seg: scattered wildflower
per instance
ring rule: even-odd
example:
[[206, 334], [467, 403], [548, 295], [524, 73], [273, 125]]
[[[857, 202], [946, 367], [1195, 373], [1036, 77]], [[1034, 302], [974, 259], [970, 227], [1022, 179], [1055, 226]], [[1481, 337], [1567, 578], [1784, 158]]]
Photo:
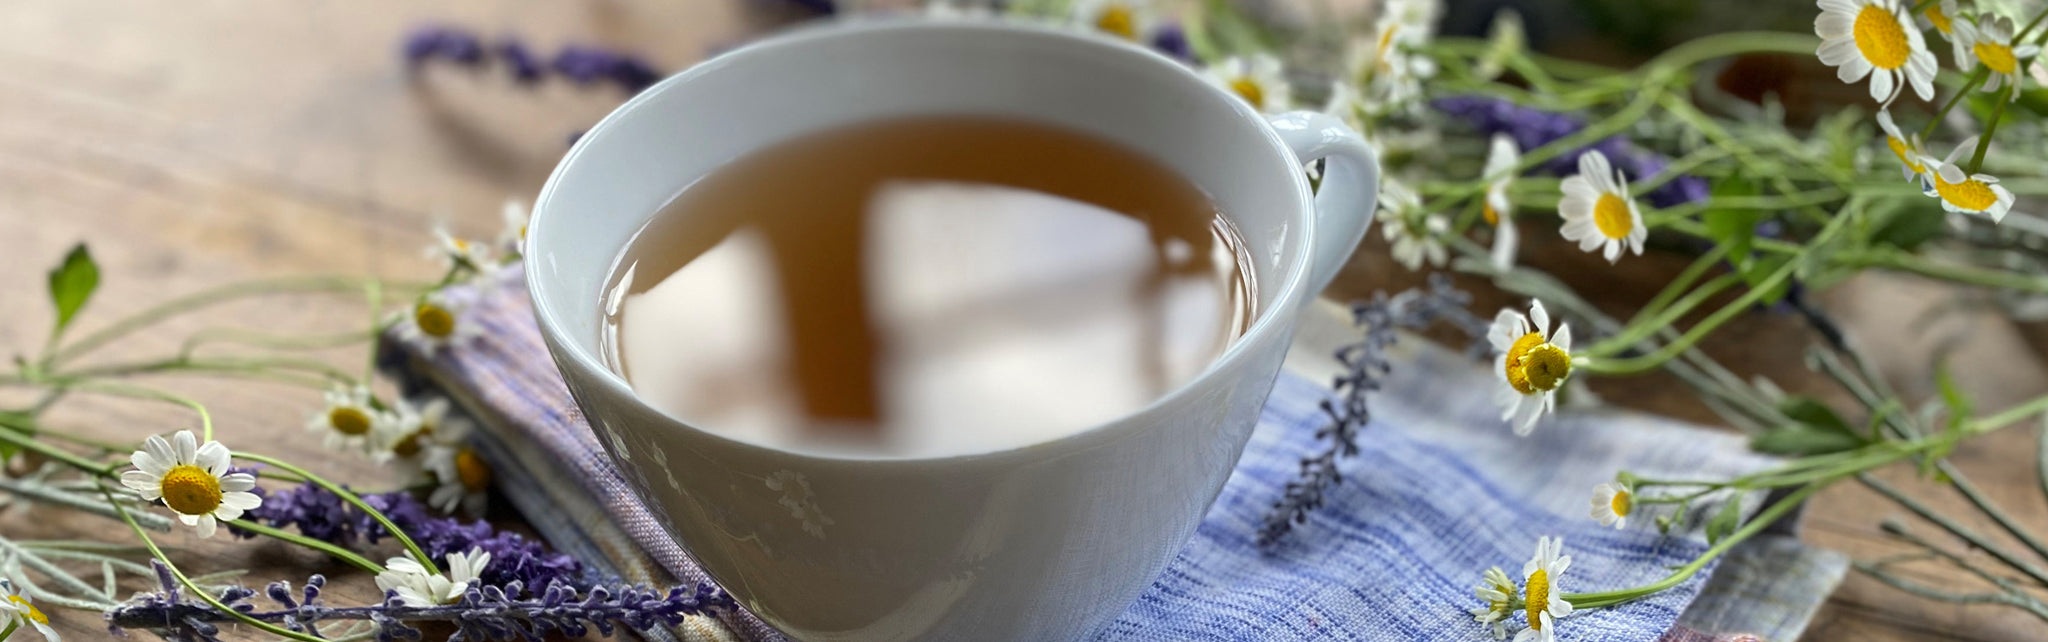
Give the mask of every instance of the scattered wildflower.
[[1404, 184], [1390, 179], [1383, 181], [1379, 195], [1378, 221], [1384, 238], [1390, 245], [1393, 258], [1409, 270], [1418, 270], [1425, 264], [1435, 267], [1441, 267], [1447, 261], [1447, 251], [1440, 237], [1449, 233], [1449, 222], [1443, 215], [1423, 211], [1420, 198]]
[[1969, 174], [1955, 162], [1959, 154], [1966, 150], [1975, 148], [1980, 138], [1973, 136], [1959, 144], [1946, 158], [1937, 164], [1930, 158], [1923, 158], [1923, 163], [1933, 167], [1931, 185], [1928, 194], [1939, 198], [1946, 212], [1982, 214], [1988, 216], [1996, 223], [2001, 221], [2015, 201], [2014, 193], [1998, 184], [2000, 180], [1987, 174]]
[[429, 606], [450, 604], [459, 601], [491, 561], [491, 554], [473, 549], [460, 553], [449, 553], [445, 557], [450, 570], [446, 573], [425, 567], [417, 561], [406, 557], [391, 557], [385, 564], [386, 570], [375, 577], [375, 583], [383, 592], [394, 593], [405, 604], [415, 606]]
[[1880, 110], [1877, 115], [1877, 121], [1885, 134], [1887, 146], [1901, 162], [1903, 175], [1907, 180], [1920, 183], [1924, 190], [1931, 188], [1931, 169], [1925, 160], [1926, 154], [1918, 133], [1905, 134], [1899, 129], [1888, 110]]
[[1968, 54], [1969, 43], [1958, 35], [1956, 27], [1959, 24], [1967, 25], [1967, 20], [1957, 20], [1963, 17], [1958, 13], [1957, 0], [1940, 0], [1940, 2], [1929, 4], [1922, 12], [1931, 27], [1950, 42], [1952, 49], [1952, 60], [1958, 69], [1967, 71], [1969, 66], [1963, 62]]
[[1604, 245], [1603, 256], [1612, 263], [1620, 257], [1625, 247], [1634, 254], [1641, 255], [1647, 232], [1637, 205], [1631, 196], [1625, 177], [1611, 167], [1606, 156], [1597, 149], [1581, 155], [1579, 161], [1579, 174], [1566, 178], [1560, 186], [1564, 196], [1558, 207], [1564, 222], [1560, 231], [1564, 238], [1578, 242], [1581, 250], [1589, 252]]
[[468, 304], [465, 300], [452, 296], [445, 290], [437, 290], [424, 296], [414, 304], [409, 314], [398, 322], [396, 329], [399, 338], [427, 353], [434, 353], [446, 347], [458, 346], [478, 336], [479, 330], [461, 318]]
[[1591, 516], [1604, 526], [1611, 525], [1618, 529], [1626, 528], [1626, 519], [1633, 511], [1635, 498], [1630, 488], [1622, 484], [1614, 482], [1605, 482], [1596, 486], [1591, 501]]
[[1562, 554], [1562, 538], [1541, 537], [1535, 555], [1524, 567], [1525, 581], [1525, 611], [1529, 628], [1523, 630], [1514, 637], [1515, 642], [1552, 642], [1556, 639], [1555, 620], [1570, 615], [1574, 607], [1564, 597], [1560, 580], [1569, 567], [1571, 558]]
[[473, 32], [449, 26], [435, 25], [418, 29], [407, 36], [402, 47], [402, 56], [409, 66], [415, 67], [437, 58], [445, 59], [467, 66], [479, 65], [484, 59], [484, 50], [480, 40]]
[[1292, 107], [1292, 92], [1280, 60], [1272, 55], [1261, 53], [1247, 58], [1233, 56], [1209, 67], [1204, 73], [1212, 84], [1229, 91], [1243, 99], [1259, 112], [1270, 114], [1284, 112]]
[[1498, 640], [1506, 639], [1507, 619], [1520, 605], [1517, 599], [1517, 587], [1500, 567], [1492, 567], [1485, 572], [1482, 583], [1475, 589], [1476, 596], [1484, 602], [1484, 606], [1468, 610], [1481, 625], [1490, 625], [1493, 637]]
[[428, 258], [438, 258], [444, 261], [446, 270], [462, 270], [481, 271], [484, 267], [492, 264], [489, 248], [484, 245], [454, 235], [444, 226], [436, 226], [434, 233], [437, 242], [425, 251]]
[[1151, 40], [1151, 46], [1156, 50], [1175, 59], [1186, 61], [1194, 58], [1185, 30], [1180, 24], [1163, 23], [1155, 30]]
[[1838, 68], [1838, 78], [1845, 83], [1855, 83], [1870, 75], [1871, 98], [1888, 105], [1909, 84], [1922, 100], [1931, 100], [1934, 94], [1933, 81], [1938, 65], [1932, 53], [1927, 50], [1922, 36], [1896, 0], [1818, 0], [1822, 13], [1815, 19], [1815, 33], [1824, 40], [1816, 52], [1822, 62]]
[[[325, 577], [313, 575], [296, 592], [288, 582], [273, 582], [260, 591], [232, 586], [216, 597], [220, 603], [244, 616], [273, 624], [310, 629], [323, 622], [369, 622], [377, 639], [422, 640], [418, 624], [439, 623], [453, 631], [452, 637], [467, 640], [538, 639], [557, 637], [581, 638], [590, 633], [606, 634], [621, 629], [643, 632], [686, 624], [688, 618], [721, 614], [737, 608], [731, 597], [710, 584], [700, 583], [662, 590], [610, 580], [580, 589], [561, 583], [528, 584], [515, 581], [499, 584], [486, 579], [480, 589], [451, 604], [420, 607], [393, 598], [369, 606], [334, 606], [324, 602]], [[144, 629], [158, 632], [166, 639], [219, 642], [222, 624], [239, 621], [234, 615], [188, 596], [166, 567], [155, 561], [160, 590], [139, 594], [105, 614], [111, 630]], [[277, 606], [264, 611], [255, 600], [260, 595]]]
[[497, 247], [510, 253], [509, 259], [523, 255], [523, 247], [527, 235], [530, 216], [527, 207], [516, 200], [508, 200], [501, 207], [501, 218], [503, 226], [496, 242]]
[[159, 435], [152, 435], [145, 440], [143, 449], [132, 453], [131, 460], [136, 469], [124, 472], [121, 479], [123, 485], [137, 492], [147, 501], [162, 500], [184, 524], [196, 527], [197, 534], [203, 538], [213, 536], [217, 520], [232, 520], [261, 505], [261, 498], [249, 491], [255, 487], [255, 477], [248, 473], [228, 471], [231, 455], [229, 450], [217, 441], [208, 441], [201, 446], [190, 430], [180, 430], [168, 441]]
[[1505, 308], [1496, 317], [1487, 336], [1495, 353], [1501, 357], [1500, 372], [1503, 384], [1496, 396], [1504, 411], [1501, 419], [1511, 422], [1517, 435], [1529, 435], [1540, 417], [1555, 409], [1554, 393], [1570, 375], [1572, 367], [1570, 351], [1571, 335], [1568, 324], [1559, 322], [1554, 335], [1549, 331], [1550, 317], [1540, 301], [1531, 301], [1529, 316]]
[[1150, 35], [1154, 27], [1154, 14], [1149, 0], [1082, 0], [1073, 4], [1073, 20], [1077, 23], [1129, 41], [1142, 42]]
[[1483, 172], [1483, 178], [1488, 181], [1482, 204], [1482, 213], [1487, 223], [1495, 228], [1491, 257], [1495, 269], [1505, 270], [1512, 266], [1518, 245], [1518, 231], [1513, 222], [1513, 203], [1508, 194], [1517, 176], [1516, 168], [1520, 162], [1520, 153], [1512, 137], [1500, 132], [1492, 136], [1490, 150]]
[[2011, 18], [1981, 15], [1975, 25], [1965, 22], [1956, 22], [1957, 43], [1969, 45], [1961, 50], [1962, 55], [1958, 67], [1968, 70], [1980, 63], [1990, 72], [1982, 86], [1983, 92], [1996, 92], [2007, 83], [2013, 85], [2009, 100], [2018, 101], [2023, 84], [2023, 66], [2040, 52], [2040, 46], [2030, 43], [2014, 46], [2014, 24]]
[[1370, 113], [1380, 114], [1401, 112], [1410, 109], [1422, 94], [1422, 81], [1435, 74], [1434, 62], [1426, 57], [1410, 53], [1407, 48], [1412, 41], [1402, 30], [1412, 27], [1399, 21], [1383, 19], [1376, 26], [1375, 36], [1369, 39], [1354, 39], [1348, 46], [1346, 57], [1346, 78], [1359, 85], [1365, 98], [1362, 103]]
[[308, 430], [322, 434], [327, 448], [368, 454], [378, 442], [386, 438], [390, 423], [386, 416], [372, 407], [370, 391], [365, 387], [358, 385], [351, 387], [337, 386], [326, 391], [324, 408], [309, 417], [307, 423]]
[[[1434, 100], [1431, 104], [1435, 109], [1469, 124], [1484, 135], [1503, 133], [1509, 134], [1520, 149], [1526, 150], [1539, 148], [1582, 130], [1585, 123], [1574, 116], [1519, 105], [1507, 100], [1484, 96], [1454, 96]], [[1543, 170], [1565, 177], [1577, 171], [1579, 158], [1590, 151], [1601, 151], [1626, 177], [1641, 178], [1665, 172], [1670, 163], [1668, 158], [1635, 145], [1615, 135], [1582, 149], [1560, 155], [1542, 165]], [[1644, 196], [1656, 208], [1706, 200], [1711, 193], [1707, 181], [1699, 176], [1681, 173]]]
[[428, 504], [445, 513], [454, 513], [460, 510], [474, 515], [482, 510], [492, 476], [491, 469], [474, 448], [466, 445], [432, 447], [429, 451], [423, 463], [425, 469], [433, 473], [436, 486], [429, 496]]
[[46, 615], [33, 604], [32, 598], [25, 593], [17, 592], [12, 581], [0, 578], [0, 630], [27, 626], [34, 629], [50, 642], [61, 642], [61, 636], [53, 630]]
[[[526, 586], [547, 586], [558, 583], [581, 590], [589, 587], [594, 579], [574, 556], [547, 550], [544, 546], [517, 533], [501, 531], [483, 520], [465, 522], [453, 517], [440, 516], [408, 491], [363, 495], [363, 501], [384, 515], [433, 557], [477, 549], [491, 554], [493, 563], [479, 573], [485, 585], [504, 586], [516, 581]], [[390, 535], [381, 524], [352, 504], [321, 487], [308, 483], [267, 494], [262, 506], [245, 514], [244, 519], [283, 529], [295, 529], [308, 537], [348, 547], [367, 547]], [[253, 532], [238, 530], [232, 522], [227, 528], [238, 537], [256, 537]]]
[[1328, 98], [1323, 109], [1324, 112], [1338, 118], [1355, 131], [1368, 136], [1372, 130], [1366, 126], [1365, 118], [1368, 106], [1362, 93], [1352, 84], [1341, 81], [1336, 81], [1331, 84]]

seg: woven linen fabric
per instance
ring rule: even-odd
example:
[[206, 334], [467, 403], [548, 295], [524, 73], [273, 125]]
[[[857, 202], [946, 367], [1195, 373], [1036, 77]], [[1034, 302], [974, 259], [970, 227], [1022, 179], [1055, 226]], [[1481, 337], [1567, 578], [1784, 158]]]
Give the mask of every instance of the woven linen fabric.
[[[1314, 434], [1327, 420], [1317, 406], [1330, 393], [1321, 383], [1336, 366], [1325, 354], [1304, 354], [1302, 337], [1335, 340], [1356, 332], [1328, 318], [1305, 325], [1237, 468], [1190, 543], [1151, 588], [1094, 637], [1098, 640], [1486, 640], [1491, 634], [1466, 611], [1479, 604], [1471, 592], [1488, 566], [1500, 566], [1516, 579], [1540, 536], [1560, 536], [1573, 563], [1557, 584], [1565, 592], [1603, 591], [1653, 583], [1709, 547], [1698, 533], [1665, 536], [1640, 517], [1623, 530], [1601, 527], [1587, 515], [1594, 486], [1622, 469], [1650, 477], [1712, 478], [1744, 474], [1772, 463], [1747, 452], [1742, 438], [1629, 411], [1566, 409], [1525, 439], [1514, 437], [1492, 401], [1492, 374], [1464, 357], [1414, 340], [1402, 343], [1384, 388], [1373, 397], [1374, 420], [1363, 432], [1364, 453], [1341, 464], [1344, 482], [1325, 493], [1326, 504], [1275, 546], [1256, 545], [1260, 520], [1297, 470], [1297, 460], [1319, 448]], [[471, 303], [460, 322], [478, 324], [482, 336], [463, 346], [430, 354], [387, 340], [385, 368], [412, 385], [446, 392], [480, 422], [479, 449], [501, 473], [500, 489], [548, 542], [622, 578], [653, 583], [711, 581], [639, 501], [603, 452], [561, 381], [537, 330], [519, 274], [486, 279], [487, 290], [458, 292]], [[1749, 574], [1763, 579], [1788, 559], [1819, 559], [1804, 591], [1775, 594], [1764, 619], [1750, 619], [1745, 590], [1724, 592], [1709, 606], [1711, 624], [1760, 628], [1696, 630], [1677, 626], [1720, 563], [1671, 589], [1623, 606], [1581, 611], [1556, 623], [1561, 640], [1716, 640], [1754, 632], [1766, 639], [1792, 639], [1841, 574], [1839, 563], [1793, 541], [1759, 560]], [[777, 640], [782, 636], [746, 613], [699, 619], [666, 634], [688, 640]]]

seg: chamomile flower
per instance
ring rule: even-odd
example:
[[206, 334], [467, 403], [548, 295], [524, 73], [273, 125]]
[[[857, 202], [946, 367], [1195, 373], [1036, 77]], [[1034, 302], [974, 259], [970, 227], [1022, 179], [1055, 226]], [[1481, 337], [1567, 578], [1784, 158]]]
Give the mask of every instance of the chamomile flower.
[[1529, 316], [1505, 308], [1499, 313], [1489, 331], [1488, 339], [1495, 353], [1501, 357], [1499, 372], [1503, 382], [1495, 398], [1504, 407], [1502, 419], [1511, 422], [1517, 435], [1527, 435], [1532, 431], [1539, 418], [1555, 409], [1555, 392], [1571, 374], [1571, 336], [1568, 324], [1560, 322], [1554, 334], [1549, 331], [1550, 317], [1540, 301], [1532, 301]]
[[1422, 92], [1422, 81], [1434, 75], [1435, 64], [1425, 56], [1415, 55], [1408, 50], [1415, 41], [1409, 35], [1416, 27], [1397, 20], [1383, 19], [1377, 24], [1375, 35], [1370, 39], [1355, 39], [1348, 46], [1346, 69], [1348, 79], [1359, 84], [1365, 95], [1364, 103], [1372, 113], [1391, 113], [1416, 104]]
[[1957, 33], [1957, 25], [1968, 25], [1967, 20], [1959, 14], [1956, 0], [1942, 0], [1929, 5], [1922, 12], [1931, 27], [1949, 41], [1952, 47], [1952, 60], [1958, 68], [1967, 71], [1969, 66], [1963, 63], [1970, 44]]
[[365, 387], [360, 385], [352, 387], [334, 387], [325, 392], [325, 407], [307, 419], [307, 430], [323, 434], [326, 447], [331, 449], [369, 453], [383, 437], [389, 423], [385, 415], [372, 407], [370, 391]]
[[1514, 638], [1515, 642], [1555, 642], [1555, 620], [1570, 615], [1574, 607], [1564, 597], [1560, 580], [1571, 564], [1570, 556], [1562, 555], [1562, 538], [1541, 537], [1535, 555], [1524, 567], [1525, 583], [1525, 611], [1529, 628], [1520, 631]]
[[1449, 222], [1444, 216], [1423, 211], [1419, 197], [1403, 183], [1391, 180], [1384, 180], [1380, 192], [1377, 219], [1384, 238], [1390, 245], [1393, 258], [1409, 270], [1419, 270], [1425, 263], [1431, 266], [1442, 266], [1447, 259], [1447, 252], [1441, 237], [1449, 232]]
[[1815, 33], [1824, 40], [1816, 52], [1823, 63], [1838, 68], [1838, 78], [1845, 83], [1860, 82], [1866, 75], [1871, 77], [1870, 90], [1873, 99], [1888, 105], [1908, 84], [1923, 101], [1933, 98], [1933, 80], [1939, 67], [1932, 53], [1927, 50], [1923, 37], [1896, 0], [1818, 0], [1822, 13], [1815, 19]]
[[388, 440], [380, 444], [377, 458], [381, 463], [395, 460], [420, 462], [433, 447], [452, 447], [464, 444], [473, 428], [469, 420], [458, 415], [450, 415], [451, 404], [445, 397], [432, 397], [420, 403], [401, 399], [395, 401], [389, 417]]
[[1975, 25], [1965, 22], [1956, 22], [1957, 42], [1969, 45], [1964, 49], [1958, 66], [1963, 69], [1973, 69], [1980, 61], [1989, 72], [1981, 91], [1996, 92], [2008, 82], [2013, 86], [2010, 100], [2018, 101], [2023, 79], [2023, 65], [2040, 52], [2040, 47], [2030, 43], [2014, 46], [2014, 23], [2010, 18], [1987, 15], [1981, 15]]
[[451, 270], [460, 269], [480, 270], [492, 264], [487, 246], [452, 234], [445, 226], [436, 226], [434, 230], [436, 243], [427, 249], [426, 253], [429, 258], [439, 258], [444, 261], [444, 267]]
[[458, 346], [478, 336], [480, 331], [471, 323], [465, 323], [461, 316], [468, 306], [466, 301], [450, 295], [444, 290], [436, 290], [419, 299], [412, 307], [406, 316], [398, 321], [396, 329], [399, 338], [425, 352], [434, 353], [446, 347]]
[[1877, 121], [1885, 134], [1887, 146], [1901, 162], [1903, 175], [1909, 181], [1918, 181], [1922, 186], [1923, 190], [1931, 187], [1931, 169], [1925, 160], [1926, 154], [1918, 133], [1905, 134], [1898, 128], [1888, 110], [1880, 110], [1877, 115]]
[[1604, 526], [1611, 525], [1618, 529], [1626, 528], [1626, 519], [1633, 511], [1635, 499], [1633, 492], [1625, 485], [1614, 482], [1605, 482], [1596, 486], [1591, 501], [1591, 516]]
[[492, 476], [491, 468], [474, 448], [466, 445], [430, 446], [423, 462], [424, 467], [433, 474], [436, 485], [428, 497], [428, 504], [446, 513], [478, 514], [483, 510]]
[[475, 547], [465, 552], [449, 553], [445, 556], [450, 570], [446, 574], [426, 567], [413, 559], [405, 557], [390, 558], [385, 564], [386, 570], [375, 577], [376, 586], [387, 593], [394, 593], [406, 605], [420, 607], [445, 605], [458, 602], [491, 561], [491, 554]]
[[1578, 162], [1580, 173], [1567, 178], [1561, 184], [1563, 197], [1558, 207], [1563, 222], [1561, 233], [1564, 238], [1578, 242], [1580, 249], [1589, 252], [1604, 246], [1603, 255], [1611, 263], [1617, 261], [1625, 248], [1637, 255], [1641, 255], [1647, 234], [1640, 211], [1631, 196], [1625, 177], [1612, 167], [1603, 152], [1592, 150], [1581, 155]]
[[1155, 27], [1155, 16], [1150, 0], [1082, 0], [1074, 3], [1072, 17], [1076, 23], [1132, 42], [1143, 42], [1149, 37]]
[[1511, 613], [1520, 606], [1517, 601], [1517, 587], [1504, 571], [1498, 567], [1492, 567], [1485, 571], [1482, 582], [1475, 590], [1476, 596], [1484, 602], [1484, 606], [1470, 609], [1475, 621], [1490, 626], [1494, 638], [1498, 640], [1506, 639], [1507, 620]]
[[61, 636], [53, 630], [46, 615], [34, 605], [31, 597], [24, 593], [18, 592], [11, 581], [0, 578], [0, 630], [24, 626], [33, 628], [50, 642], [61, 642]]
[[1212, 84], [1229, 91], [1243, 99], [1259, 112], [1270, 114], [1284, 112], [1292, 107], [1292, 92], [1281, 62], [1278, 58], [1268, 54], [1255, 54], [1249, 58], [1233, 56], [1207, 68], [1204, 74]]
[[157, 434], [145, 439], [143, 450], [132, 453], [131, 460], [136, 469], [124, 472], [121, 479], [123, 485], [135, 491], [148, 501], [162, 500], [184, 524], [194, 526], [199, 537], [210, 537], [215, 532], [218, 520], [232, 520], [261, 504], [261, 497], [249, 492], [255, 485], [255, 477], [247, 473], [228, 473], [231, 451], [217, 441], [208, 441], [201, 445], [190, 430], [176, 432], [169, 441]]
[[1513, 138], [1504, 133], [1497, 133], [1493, 136], [1483, 175], [1488, 182], [1482, 204], [1482, 213], [1487, 223], [1495, 228], [1491, 259], [1496, 269], [1505, 270], [1512, 266], [1518, 245], [1518, 231], [1513, 223], [1513, 204], [1508, 194], [1517, 176], [1515, 169], [1521, 160], [1519, 150]]
[[510, 258], [515, 258], [523, 255], [523, 249], [528, 230], [530, 216], [527, 208], [517, 200], [506, 200], [501, 209], [501, 220], [503, 225], [496, 242], [497, 246], [511, 253]]
[[1368, 107], [1365, 97], [1355, 85], [1339, 79], [1331, 84], [1329, 96], [1323, 109], [1324, 112], [1338, 118], [1355, 131], [1364, 133], [1372, 131], [1364, 126]]
[[1973, 136], [1959, 144], [1945, 159], [1937, 163], [1931, 158], [1924, 158], [1923, 162], [1932, 168], [1931, 185], [1926, 193], [1939, 198], [1945, 211], [1951, 212], [1981, 214], [1988, 216], [1996, 223], [2001, 221], [2016, 200], [2014, 194], [1999, 184], [1999, 180], [1987, 174], [1969, 174], [1955, 162], [1958, 156], [1966, 150], [1974, 150], [1980, 138]]

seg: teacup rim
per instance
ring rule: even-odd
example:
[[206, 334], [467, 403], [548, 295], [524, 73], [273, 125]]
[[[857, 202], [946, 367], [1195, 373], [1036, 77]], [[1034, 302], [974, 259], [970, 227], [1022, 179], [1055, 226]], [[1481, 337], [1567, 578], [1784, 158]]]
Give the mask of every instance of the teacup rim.
[[[1201, 383], [1251, 356], [1251, 346], [1272, 333], [1285, 331], [1305, 295], [1313, 260], [1318, 219], [1313, 192], [1304, 171], [1287, 172], [1296, 203], [1293, 222], [1301, 227], [1288, 252], [1292, 265], [1285, 270], [1271, 303], [1258, 309], [1251, 325], [1199, 373], [1140, 408], [1053, 438], [988, 450], [932, 455], [901, 456], [797, 450], [730, 436], [695, 425], [647, 403], [584, 342], [570, 340], [551, 298], [545, 295], [548, 278], [532, 259], [541, 233], [529, 239], [523, 272], [536, 321], [560, 368], [575, 367], [591, 375], [613, 396], [661, 417], [683, 430], [729, 445], [813, 461], [867, 464], [928, 465], [1028, 455], [1046, 449], [1079, 447], [1116, 438], [1115, 429], [1180, 401]], [[1080, 32], [1050, 23], [966, 18], [939, 19], [914, 15], [841, 17], [801, 26], [730, 49], [655, 83], [618, 106], [586, 131], [560, 159], [535, 199], [530, 227], [538, 232], [566, 172], [603, 137], [599, 134], [665, 93], [746, 56], [826, 39], [860, 37], [897, 31], [977, 29], [1006, 35], [1053, 38], [1122, 55], [1136, 55], [1169, 75], [1207, 88], [1210, 98], [1220, 100], [1282, 160], [1298, 160], [1265, 115], [1210, 84], [1193, 67], [1150, 48], [1124, 40]]]

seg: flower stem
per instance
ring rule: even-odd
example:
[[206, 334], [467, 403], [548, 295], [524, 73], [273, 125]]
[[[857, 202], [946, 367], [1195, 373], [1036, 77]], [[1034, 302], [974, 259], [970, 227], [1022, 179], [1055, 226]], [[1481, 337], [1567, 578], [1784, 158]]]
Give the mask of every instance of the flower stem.
[[438, 564], [403, 531], [394, 524], [380, 511], [369, 505], [353, 492], [304, 469], [271, 457], [249, 453], [234, 453], [235, 458], [267, 464], [300, 476], [351, 504], [368, 515], [391, 534], [395, 539], [399, 540], [412, 556], [428, 568], [438, 568]]
[[1740, 274], [1727, 274], [1710, 281], [1685, 295], [1666, 309], [1656, 312], [1654, 316], [1638, 321], [1632, 321], [1624, 331], [1589, 347], [1584, 354], [1594, 357], [1613, 355], [1622, 351], [1662, 329], [1670, 326], [1707, 299], [1743, 280]]
[[1946, 115], [1960, 102], [1985, 81], [1988, 77], [1989, 69], [1980, 64], [1962, 87], [1935, 114], [1921, 132], [1921, 138], [1925, 139], [1931, 137]]
[[1975, 174], [1980, 169], [1985, 156], [1992, 141], [1996, 130], [2008, 105], [2012, 102], [2012, 95], [2019, 85], [2016, 81], [2008, 84], [1997, 96], [1993, 111], [1985, 126], [1985, 130], [1980, 137], [1969, 166], [1968, 173]]
[[[177, 316], [217, 304], [249, 297], [284, 293], [349, 292], [360, 290], [365, 282], [376, 278], [333, 276], [291, 277], [230, 283], [172, 299], [129, 315], [98, 331], [62, 346], [51, 355], [49, 365], [53, 367], [81, 356], [135, 331]], [[392, 286], [408, 291], [424, 289], [424, 284], [410, 283]]]
[[324, 552], [336, 558], [373, 574], [382, 573], [385, 568], [358, 554], [333, 544], [251, 521], [238, 519], [229, 523], [234, 527]]
[[105, 382], [91, 382], [68, 385], [68, 389], [135, 398], [158, 400], [184, 406], [193, 410], [200, 418], [202, 425], [201, 443], [213, 440], [213, 423], [209, 413], [204, 405], [192, 399], [173, 393], [156, 389], [128, 384]]
[[120, 465], [116, 463], [102, 463], [94, 461], [30, 437], [27, 432], [33, 429], [33, 425], [19, 425], [13, 419], [0, 414], [0, 441], [43, 455], [99, 477], [114, 478]]
[[[194, 582], [173, 564], [148, 534], [133, 519], [126, 510], [115, 504], [123, 518], [149, 551], [179, 583], [203, 602], [215, 609], [260, 630], [290, 639], [305, 642], [326, 642], [320, 638], [294, 631], [257, 619], [228, 606]], [[103, 487], [102, 492], [108, 495], [109, 502], [113, 503], [111, 493]]]
[[1700, 556], [1664, 579], [1648, 585], [1629, 589], [1591, 593], [1565, 594], [1565, 598], [1577, 609], [1609, 606], [1635, 600], [1674, 587], [1695, 575], [1707, 564], [1736, 545], [1759, 533], [1809, 497], [1836, 480], [1828, 480], [1807, 485], [1760, 512], [1741, 528], [1724, 538]]

